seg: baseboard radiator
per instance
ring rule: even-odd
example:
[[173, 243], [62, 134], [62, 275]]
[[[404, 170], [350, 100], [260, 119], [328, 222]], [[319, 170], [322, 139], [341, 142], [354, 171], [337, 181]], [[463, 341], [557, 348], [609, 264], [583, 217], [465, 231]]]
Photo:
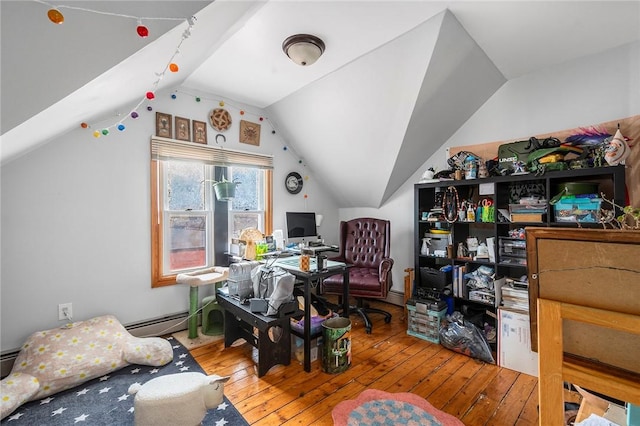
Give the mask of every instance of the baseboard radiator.
[[[161, 336], [184, 330], [188, 328], [187, 317], [188, 319], [188, 312], [184, 312], [156, 318], [125, 325], [125, 327], [134, 337], [146, 337]], [[0, 377], [4, 378], [10, 373], [14, 362], [19, 353], [20, 348], [4, 352], [0, 356]]]
[[386, 302], [399, 306], [403, 307], [404, 305], [404, 293], [394, 290], [390, 290], [385, 300]]

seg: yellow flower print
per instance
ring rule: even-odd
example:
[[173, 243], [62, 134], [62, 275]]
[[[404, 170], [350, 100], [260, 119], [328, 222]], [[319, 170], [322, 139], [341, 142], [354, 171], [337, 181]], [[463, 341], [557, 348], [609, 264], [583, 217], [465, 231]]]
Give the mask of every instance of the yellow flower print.
[[102, 329], [98, 331], [98, 336], [101, 337], [105, 337], [109, 334], [108, 333], [106, 330]]
[[85, 355], [80, 353], [79, 353], [74, 356], [74, 360], [78, 362], [82, 362], [85, 358]]
[[43, 372], [46, 371], [47, 365], [46, 363], [40, 363], [37, 368], [37, 369], [39, 372]]
[[84, 328], [83, 326], [82, 332], [85, 333], [85, 334], [90, 332], [91, 331], [91, 327], [89, 326], [85, 326]]
[[66, 351], [62, 350], [60, 350], [55, 353], [55, 356], [60, 359], [66, 357], [67, 354]]
[[63, 335], [62, 333], [57, 333], [53, 335], [52, 335], [50, 339], [52, 341], [60, 341], [62, 339]]
[[49, 345], [40, 345], [37, 349], [37, 353], [39, 354], [43, 354], [47, 352], [49, 349]]
[[105, 348], [107, 349], [105, 350], [112, 351], [114, 348], [114, 344], [110, 343], [108, 344], [107, 344]]
[[78, 374], [78, 378], [82, 380], [85, 380], [88, 376], [88, 375], [86, 371], [82, 371]]
[[63, 377], [67, 375], [68, 374], [68, 370], [64, 367], [57, 370], [56, 371], [56, 375], [59, 376]]
[[10, 380], [6, 380], [4, 384], [7, 386], [11, 386], [15, 384], [15, 382], [14, 381], [9, 379]]
[[118, 363], [115, 361], [114, 360], [111, 364], [111, 369], [116, 369], [118, 367]]
[[123, 333], [118, 331], [119, 332], [114, 333], [114, 337], [117, 339], [119, 339], [123, 338], [124, 334]]
[[29, 362], [26, 360], [25, 360], [20, 363], [20, 367], [24, 369], [25, 368], [29, 366]]
[[152, 355], [149, 353], [145, 356], [146, 360], [150, 360], [152, 359]]
[[87, 349], [91, 350], [96, 349], [96, 344], [93, 340], [92, 342], [89, 342], [86, 347], [87, 347]]
[[81, 339], [78, 339], [80, 338], [73, 336], [68, 342], [69, 345], [72, 346], [76, 346], [80, 344], [81, 343]]
[[94, 365], [101, 365], [103, 363], [103, 359], [99, 357], [98, 357], [94, 359], [93, 362]]
[[44, 385], [43, 383], [42, 389], [44, 392], [48, 392], [52, 387], [49, 383], [45, 383]]

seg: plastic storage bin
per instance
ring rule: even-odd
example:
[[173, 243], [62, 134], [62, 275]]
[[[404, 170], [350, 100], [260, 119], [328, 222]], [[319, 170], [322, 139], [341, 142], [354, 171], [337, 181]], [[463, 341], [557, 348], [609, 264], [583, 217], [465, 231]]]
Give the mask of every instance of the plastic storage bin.
[[415, 304], [407, 304], [408, 316], [408, 325], [407, 334], [416, 337], [435, 343], [439, 344], [439, 329], [441, 321], [446, 315], [447, 309], [447, 304], [443, 301], [424, 302], [416, 301]]
[[555, 220], [557, 222], [571, 222], [594, 223], [598, 222], [600, 215], [601, 198], [566, 198], [562, 197], [554, 206]]

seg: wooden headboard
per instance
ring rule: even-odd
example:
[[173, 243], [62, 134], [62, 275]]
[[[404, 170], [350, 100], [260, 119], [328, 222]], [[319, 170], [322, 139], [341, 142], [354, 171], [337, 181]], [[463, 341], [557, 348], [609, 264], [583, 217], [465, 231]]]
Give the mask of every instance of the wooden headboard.
[[[593, 229], [544, 228], [526, 227], [527, 262], [529, 270], [529, 299], [532, 346], [536, 351], [537, 346], [538, 322], [545, 320], [537, 316], [537, 298], [551, 300], [615, 312], [640, 316], [640, 231], [633, 231]], [[564, 344], [565, 352], [629, 371], [640, 374], [640, 337], [599, 327], [569, 322], [564, 325], [565, 331]]]

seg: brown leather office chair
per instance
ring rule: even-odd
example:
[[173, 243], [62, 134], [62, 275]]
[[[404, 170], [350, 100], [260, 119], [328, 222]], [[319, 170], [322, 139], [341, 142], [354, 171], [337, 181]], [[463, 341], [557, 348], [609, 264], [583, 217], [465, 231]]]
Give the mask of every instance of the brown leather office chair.
[[[348, 221], [341, 221], [339, 233], [340, 245], [338, 256], [331, 259], [351, 264], [349, 271], [349, 294], [356, 299], [358, 305], [350, 307], [350, 313], [357, 312], [363, 318], [367, 334], [371, 333], [372, 325], [367, 313], [379, 313], [385, 315], [385, 322], [390, 323], [392, 315], [388, 312], [365, 305], [364, 300], [370, 298], [385, 299], [392, 284], [391, 272], [394, 261], [390, 257], [390, 221], [372, 218], [358, 218]], [[342, 275], [335, 275], [324, 279], [321, 287], [323, 293], [342, 295]]]

